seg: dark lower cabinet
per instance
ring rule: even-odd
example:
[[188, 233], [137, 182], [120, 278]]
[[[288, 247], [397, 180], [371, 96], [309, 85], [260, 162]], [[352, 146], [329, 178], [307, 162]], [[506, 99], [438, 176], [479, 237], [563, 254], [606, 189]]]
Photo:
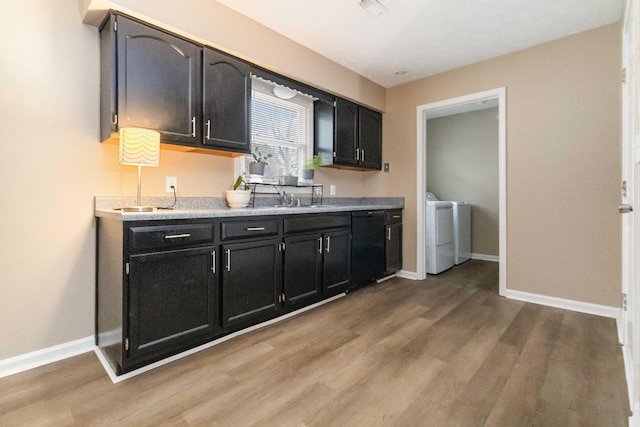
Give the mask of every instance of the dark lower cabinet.
[[386, 235], [385, 248], [385, 274], [391, 274], [401, 269], [402, 265], [402, 224], [391, 224], [385, 226]]
[[324, 241], [323, 284], [324, 292], [329, 295], [334, 295], [345, 291], [351, 282], [351, 231], [349, 229], [323, 233]]
[[222, 246], [223, 263], [222, 280], [222, 310], [223, 328], [230, 329], [237, 328], [261, 321], [275, 316], [280, 303], [281, 285], [281, 240], [277, 238], [269, 238], [254, 241], [226, 244]]
[[402, 268], [402, 210], [392, 210], [386, 212], [385, 221], [385, 275], [393, 274]]
[[298, 236], [286, 237], [284, 240], [285, 244], [284, 265], [284, 286], [285, 304], [289, 306], [299, 305], [309, 301], [317, 300], [320, 296], [322, 292], [322, 259], [323, 253], [322, 249], [323, 245], [322, 236], [320, 233], [315, 233]]
[[[352, 246], [361, 247], [361, 235], [352, 235], [352, 216], [350, 211], [318, 214], [244, 217], [217, 219], [151, 220], [124, 221], [120, 219], [97, 218], [97, 237], [96, 344], [115, 373], [119, 375], [242, 329], [323, 300], [346, 291], [352, 283], [352, 255], [356, 264], [363, 255], [352, 252]], [[401, 233], [395, 231], [401, 223], [392, 221], [387, 248], [386, 268], [398, 268], [398, 251], [401, 246]], [[353, 230], [359, 230], [355, 220]]]
[[126, 333], [128, 350], [128, 363], [134, 364], [151, 356], [161, 355], [171, 349], [178, 348], [191, 340], [201, 340], [211, 336], [216, 332], [217, 299], [215, 295], [215, 275], [214, 270], [215, 250], [213, 246], [203, 248], [187, 249], [131, 256], [129, 266], [128, 293], [128, 333]]

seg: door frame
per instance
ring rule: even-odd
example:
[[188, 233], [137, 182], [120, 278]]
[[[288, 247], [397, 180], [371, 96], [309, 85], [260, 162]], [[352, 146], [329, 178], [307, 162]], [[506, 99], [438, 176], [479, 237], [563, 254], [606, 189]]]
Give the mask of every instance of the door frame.
[[[623, 353], [630, 405], [633, 415], [629, 419], [629, 425], [640, 425], [640, 269], [636, 267], [640, 261], [640, 237], [638, 233], [640, 222], [640, 215], [637, 210], [621, 216], [622, 246], [622, 276], [621, 291], [626, 297], [626, 307], [624, 301], [618, 324], [619, 341], [623, 346]], [[640, 6], [638, 0], [627, 0], [623, 14], [622, 37], [622, 66], [625, 71], [624, 81], [621, 87], [622, 135], [622, 172], [621, 181], [626, 181], [627, 193], [621, 192], [621, 203], [634, 205], [640, 198], [640, 136], [635, 129], [640, 125], [640, 103], [637, 77], [640, 70], [640, 62], [637, 58], [640, 48], [637, 37], [640, 33]]]
[[492, 99], [498, 99], [499, 132], [499, 146], [498, 150], [499, 164], [499, 294], [505, 297], [507, 289], [507, 238], [506, 181], [506, 87], [498, 88], [417, 106], [417, 136], [416, 151], [417, 169], [416, 238], [417, 243], [416, 252], [416, 273], [418, 281], [426, 278], [426, 260], [425, 255], [426, 233], [426, 211], [425, 200], [426, 196], [427, 142], [427, 112]]

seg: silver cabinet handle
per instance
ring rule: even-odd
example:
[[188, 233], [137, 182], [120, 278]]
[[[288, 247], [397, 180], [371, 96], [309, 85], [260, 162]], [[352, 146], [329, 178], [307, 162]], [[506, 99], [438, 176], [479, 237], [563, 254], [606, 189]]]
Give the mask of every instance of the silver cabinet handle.
[[360, 149], [358, 148], [356, 148], [356, 159], [357, 161], [360, 160]]
[[633, 206], [629, 204], [622, 204], [618, 206], [619, 212], [619, 213], [624, 214], [633, 212]]
[[250, 227], [246, 228], [246, 231], [264, 231], [265, 229], [265, 227]]
[[230, 250], [227, 250], [226, 253], [227, 260], [226, 269], [228, 271], [230, 271]]
[[329, 253], [330, 251], [330, 236], [327, 236], [326, 239], [327, 243], [326, 244], [326, 252]]
[[391, 241], [391, 227], [388, 227], [388, 240]]
[[193, 116], [191, 121], [192, 125], [192, 135], [190, 136], [195, 137], [196, 135], [196, 118], [194, 117]]
[[364, 162], [365, 160], [365, 151], [363, 148], [361, 151], [361, 161]]
[[393, 215], [392, 218], [397, 219], [397, 218], [401, 218], [401, 216], [399, 215]]
[[318, 239], [319, 243], [319, 247], [318, 252], [321, 253], [322, 253], [322, 237], [321, 237]]
[[206, 123], [206, 139], [209, 140], [210, 138], [211, 125], [211, 121], [209, 118]]
[[183, 238], [187, 238], [191, 236], [191, 234], [187, 233], [183, 234], [169, 235], [164, 236], [164, 239], [167, 240]]
[[211, 269], [213, 274], [217, 273], [216, 272], [216, 251], [212, 251], [211, 253], [212, 259], [212, 267]]

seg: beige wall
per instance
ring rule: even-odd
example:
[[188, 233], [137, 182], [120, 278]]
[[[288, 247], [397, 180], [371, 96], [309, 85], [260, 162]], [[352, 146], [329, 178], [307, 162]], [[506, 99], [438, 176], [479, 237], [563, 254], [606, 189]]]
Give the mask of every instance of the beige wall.
[[[98, 195], [136, 195], [136, 168], [118, 165], [116, 145], [99, 144], [99, 40], [97, 28], [82, 23], [84, 13], [79, 0], [26, 0], [11, 4], [11, 17], [0, 29], [3, 47], [0, 81], [2, 124], [0, 131], [0, 204], [0, 325], [0, 360], [93, 335], [94, 321], [95, 229], [93, 215], [93, 196]], [[232, 12], [213, 1], [123, 1], [122, 4], [204, 38], [213, 44], [227, 47], [291, 75], [380, 109], [384, 109], [385, 90], [369, 81], [255, 23]], [[177, 176], [180, 196], [220, 196], [233, 180], [233, 159], [202, 154], [161, 151], [161, 167], [143, 169], [143, 194], [164, 196], [164, 176]], [[337, 196], [362, 196], [364, 174], [350, 171], [330, 170], [318, 173], [320, 183], [337, 185]]]
[[499, 189], [498, 177], [499, 173], [498, 150], [498, 107], [480, 110], [427, 120], [427, 191], [433, 192], [441, 200], [451, 200], [466, 201], [472, 205], [471, 232], [471, 253], [476, 254], [497, 256], [499, 252]]
[[616, 209], [619, 202], [620, 158], [620, 27], [614, 24], [390, 89], [387, 93], [387, 107], [384, 123], [383, 161], [391, 163], [391, 173], [366, 177], [365, 187], [383, 195], [399, 189], [406, 198], [403, 268], [416, 270], [416, 159], [416, 107], [432, 102], [506, 86], [507, 261], [507, 285], [509, 289], [612, 306], [620, 306], [620, 219]]

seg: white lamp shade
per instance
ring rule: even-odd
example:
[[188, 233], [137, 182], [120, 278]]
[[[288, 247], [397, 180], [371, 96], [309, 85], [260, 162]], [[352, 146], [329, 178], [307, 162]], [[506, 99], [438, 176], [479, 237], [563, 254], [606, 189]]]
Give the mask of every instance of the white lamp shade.
[[149, 166], [159, 166], [160, 142], [160, 133], [153, 130], [138, 128], [121, 128], [119, 140], [119, 162], [124, 165]]

